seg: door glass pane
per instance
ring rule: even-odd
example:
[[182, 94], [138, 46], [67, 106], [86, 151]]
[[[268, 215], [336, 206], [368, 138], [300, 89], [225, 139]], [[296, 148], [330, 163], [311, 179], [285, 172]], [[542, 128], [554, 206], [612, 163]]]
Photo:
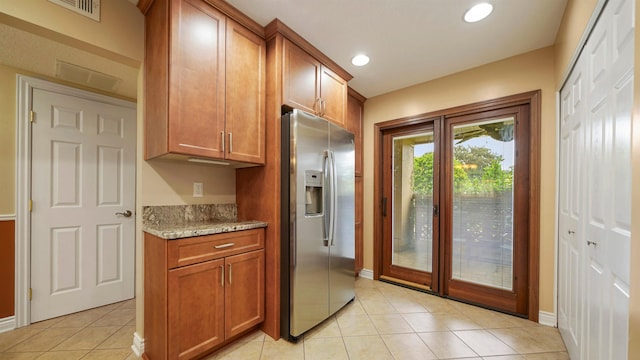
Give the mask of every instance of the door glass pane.
[[392, 199], [393, 219], [392, 265], [428, 272], [432, 272], [433, 222], [432, 214], [433, 204], [433, 178], [434, 136], [432, 131], [420, 134], [393, 138], [393, 195]]
[[514, 117], [504, 119], [454, 126], [453, 189], [452, 277], [456, 279], [504, 289], [512, 290], [513, 264], [513, 183], [515, 146], [514, 133]]

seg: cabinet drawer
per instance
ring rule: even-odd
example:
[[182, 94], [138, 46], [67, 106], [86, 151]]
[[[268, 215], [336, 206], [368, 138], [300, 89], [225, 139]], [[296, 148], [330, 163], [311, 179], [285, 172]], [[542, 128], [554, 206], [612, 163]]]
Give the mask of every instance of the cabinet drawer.
[[167, 265], [169, 269], [182, 266], [198, 263], [200, 262], [264, 248], [264, 229], [253, 229], [249, 230], [228, 233], [195, 237], [177, 240], [172, 240], [168, 242], [168, 257]]

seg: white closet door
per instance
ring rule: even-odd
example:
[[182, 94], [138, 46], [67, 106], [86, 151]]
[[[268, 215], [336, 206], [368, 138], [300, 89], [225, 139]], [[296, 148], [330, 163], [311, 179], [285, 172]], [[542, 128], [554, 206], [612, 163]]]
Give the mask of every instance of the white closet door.
[[579, 234], [583, 233], [582, 227], [584, 215], [583, 210], [583, 197], [585, 190], [584, 172], [585, 164], [585, 105], [586, 83], [585, 79], [586, 71], [586, 61], [583, 56], [577, 63], [571, 76], [561, 93], [560, 158], [559, 225], [558, 304], [558, 325], [568, 350], [572, 358], [579, 358], [582, 329], [581, 303], [583, 296], [582, 276], [584, 244]]
[[[559, 213], [559, 326], [571, 357], [577, 359], [627, 359], [628, 344], [631, 206], [631, 112], [633, 104], [633, 76], [634, 0], [610, 0], [588, 40], [572, 74], [561, 92], [560, 206]], [[583, 145], [571, 135], [580, 129], [579, 136], [584, 141]]]

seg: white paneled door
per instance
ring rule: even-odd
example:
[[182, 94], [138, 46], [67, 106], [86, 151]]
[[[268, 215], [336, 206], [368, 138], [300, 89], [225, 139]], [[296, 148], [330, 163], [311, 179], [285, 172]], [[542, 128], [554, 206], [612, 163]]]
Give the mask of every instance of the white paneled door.
[[32, 126], [32, 180], [31, 197], [33, 202], [31, 216], [31, 323], [42, 320], [131, 298], [134, 296], [134, 262], [135, 216], [131, 215], [135, 208], [135, 165], [136, 113], [135, 109], [37, 89], [33, 89], [32, 108], [35, 114]]
[[559, 327], [572, 359], [627, 359], [629, 311], [631, 202], [631, 114], [633, 103], [634, 0], [609, 0], [594, 28], [572, 73], [561, 92], [561, 125], [559, 240]]

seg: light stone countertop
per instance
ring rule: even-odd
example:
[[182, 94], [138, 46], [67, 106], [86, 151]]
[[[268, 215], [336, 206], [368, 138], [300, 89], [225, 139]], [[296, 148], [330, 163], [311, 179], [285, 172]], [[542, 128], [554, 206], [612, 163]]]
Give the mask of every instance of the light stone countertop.
[[238, 231], [267, 227], [268, 223], [260, 221], [237, 221], [237, 204], [195, 204], [189, 205], [143, 206], [142, 230], [163, 239], [168, 240]]
[[171, 225], [143, 225], [143, 231], [164, 239], [170, 240], [198, 236], [215, 234], [261, 228], [267, 227], [268, 223], [259, 221], [244, 221], [240, 222], [224, 222], [202, 223]]

